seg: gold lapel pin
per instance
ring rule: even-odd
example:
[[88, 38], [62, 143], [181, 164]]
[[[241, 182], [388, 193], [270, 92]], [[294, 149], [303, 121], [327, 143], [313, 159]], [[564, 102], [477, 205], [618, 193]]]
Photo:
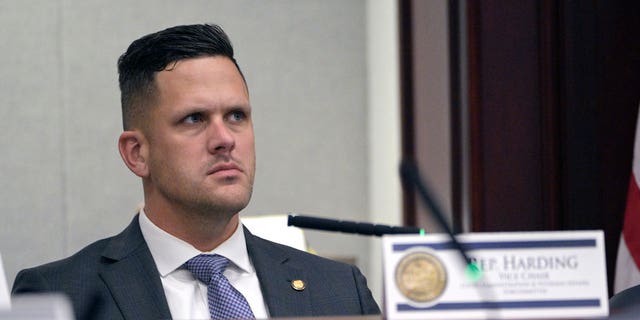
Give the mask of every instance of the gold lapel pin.
[[299, 291], [301, 291], [305, 289], [306, 285], [304, 281], [302, 280], [295, 280], [291, 281], [291, 286], [294, 290]]

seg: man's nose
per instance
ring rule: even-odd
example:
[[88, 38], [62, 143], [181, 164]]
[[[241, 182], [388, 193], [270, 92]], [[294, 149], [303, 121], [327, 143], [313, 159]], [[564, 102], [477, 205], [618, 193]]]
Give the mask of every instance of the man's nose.
[[226, 152], [230, 151], [234, 148], [235, 144], [235, 139], [231, 131], [223, 120], [216, 120], [211, 123], [208, 129], [209, 138], [208, 143], [209, 143], [208, 148], [210, 153]]

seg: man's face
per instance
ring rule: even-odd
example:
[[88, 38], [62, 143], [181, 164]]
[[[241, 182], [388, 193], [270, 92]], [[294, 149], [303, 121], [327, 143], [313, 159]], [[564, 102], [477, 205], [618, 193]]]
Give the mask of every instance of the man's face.
[[183, 60], [156, 74], [157, 104], [151, 108], [148, 125], [144, 132], [149, 144], [147, 164], [148, 168], [147, 186], [169, 205], [189, 211], [213, 213], [235, 214], [247, 205], [251, 195], [255, 170], [255, 160], [254, 137], [248, 91], [241, 75], [232, 61], [225, 57], [217, 56]]

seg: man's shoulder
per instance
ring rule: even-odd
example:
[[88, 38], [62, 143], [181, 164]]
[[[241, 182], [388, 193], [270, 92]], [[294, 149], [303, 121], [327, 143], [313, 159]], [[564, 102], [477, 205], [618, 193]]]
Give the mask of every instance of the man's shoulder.
[[[379, 314], [380, 310], [372, 296], [367, 286], [365, 277], [356, 266], [333, 260], [257, 237], [250, 235], [247, 239], [248, 250], [262, 284], [268, 288], [267, 292], [277, 292], [281, 294], [281, 283], [287, 283], [293, 279], [302, 279], [310, 288], [305, 289], [313, 303], [311, 314], [320, 315], [344, 315]], [[269, 300], [267, 295], [269, 302], [283, 308], [278, 316], [291, 316], [298, 315], [285, 307], [276, 299]]]
[[91, 265], [96, 263], [101, 259], [102, 253], [112, 237], [107, 238], [96, 241], [86, 246], [70, 256], [51, 262], [42, 265], [27, 269], [25, 270], [36, 269], [42, 272], [60, 272], [71, 268]]
[[16, 276], [13, 289], [14, 294], [21, 291], [53, 291], [77, 286], [79, 281], [86, 281], [98, 278], [103, 266], [124, 256], [138, 248], [139, 239], [143, 239], [139, 230], [136, 217], [126, 229], [117, 235], [98, 240], [86, 246], [70, 256], [62, 259], [22, 270]]
[[321, 270], [330, 271], [334, 270], [343, 272], [353, 268], [354, 266], [343, 262], [334, 260], [312, 253], [304, 251], [285, 245], [273, 242], [254, 235], [251, 236], [254, 237], [254, 243], [260, 247], [260, 250], [266, 250], [268, 254], [277, 257], [282, 257], [287, 259], [287, 263], [299, 265], [302, 269], [308, 267], [316, 270], [320, 269]]
[[29, 282], [37, 280], [47, 280], [47, 286], [51, 286], [54, 289], [63, 283], [73, 278], [81, 278], [88, 273], [94, 273], [99, 269], [98, 266], [102, 258], [102, 253], [109, 242], [111, 238], [106, 238], [95, 242], [85, 247], [74, 254], [68, 257], [41, 265], [25, 269], [19, 272], [16, 278], [14, 286], [14, 291], [16, 291], [18, 286], [24, 282]]

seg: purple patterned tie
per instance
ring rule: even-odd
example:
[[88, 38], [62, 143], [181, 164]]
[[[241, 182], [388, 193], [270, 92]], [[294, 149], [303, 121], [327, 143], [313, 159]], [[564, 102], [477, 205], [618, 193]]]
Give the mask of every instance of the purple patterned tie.
[[212, 319], [255, 319], [250, 307], [244, 296], [231, 285], [223, 273], [230, 261], [226, 258], [217, 254], [209, 255], [202, 254], [193, 258], [186, 262], [187, 269], [197, 278], [208, 285], [207, 293], [209, 310]]

